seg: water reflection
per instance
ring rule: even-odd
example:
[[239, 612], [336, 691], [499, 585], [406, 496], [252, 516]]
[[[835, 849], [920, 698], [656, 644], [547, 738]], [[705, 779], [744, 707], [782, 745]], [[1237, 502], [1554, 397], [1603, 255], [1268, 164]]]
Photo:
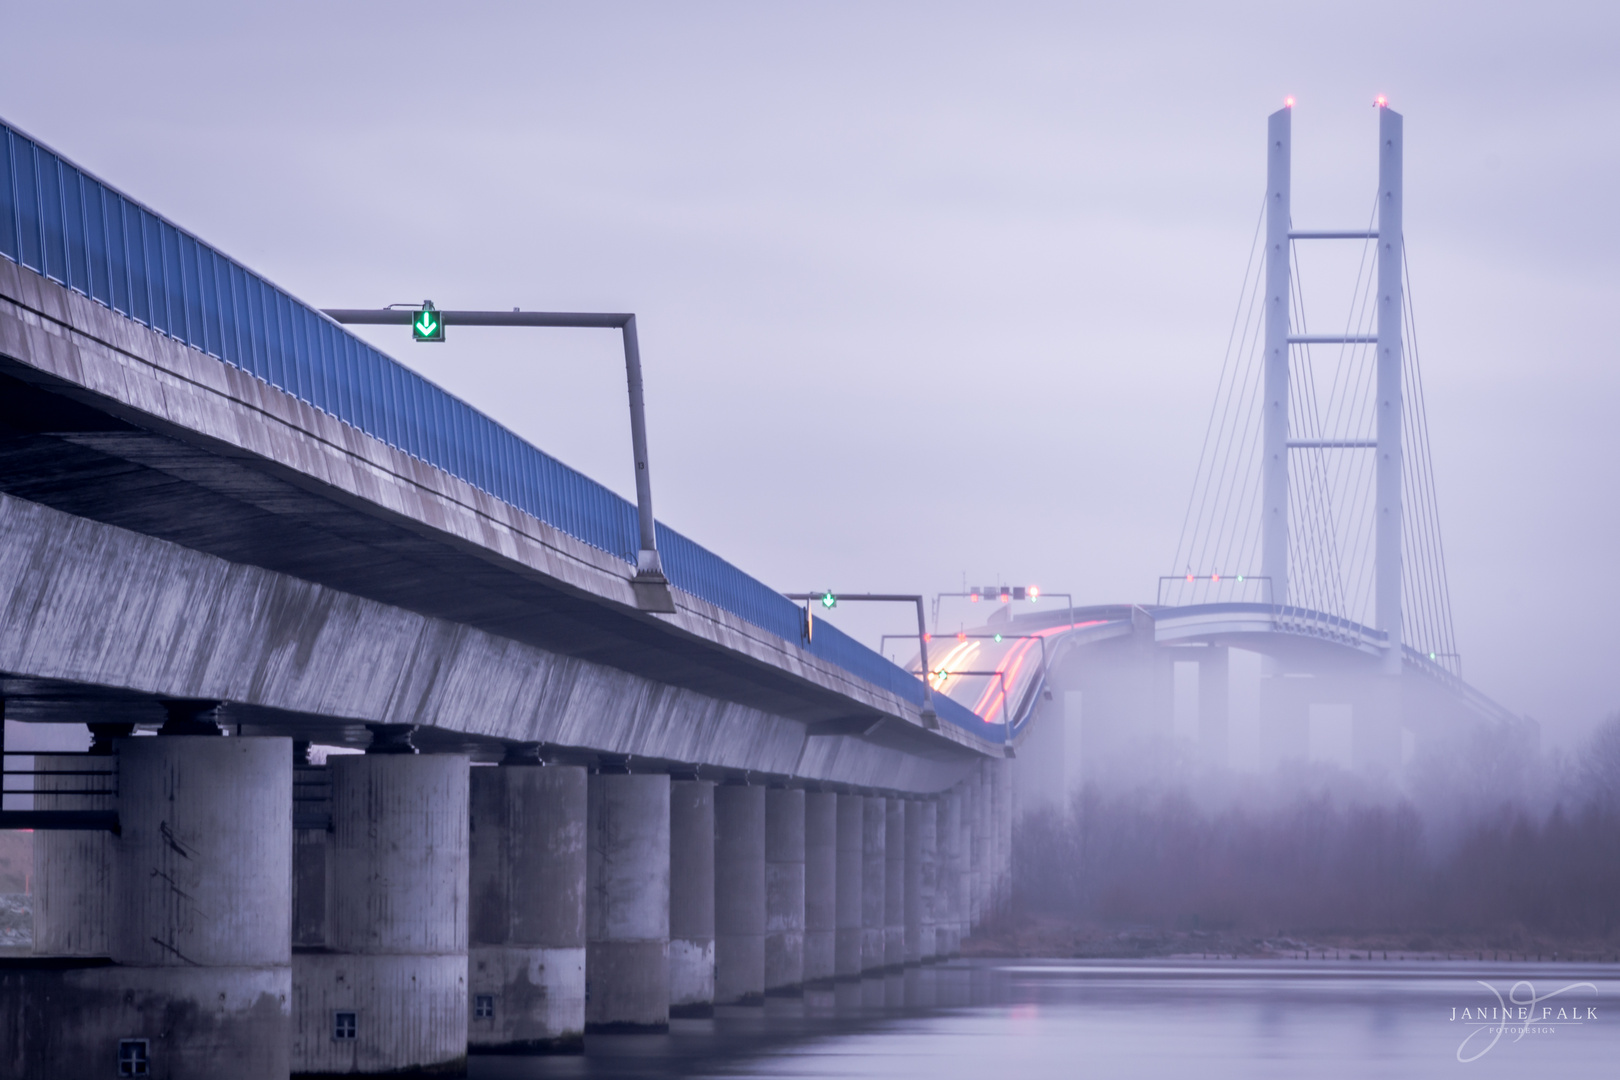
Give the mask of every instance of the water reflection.
[[[1620, 1042], [1620, 966], [1604, 965], [1240, 962], [1018, 962], [953, 962], [806, 992], [802, 997], [768, 999], [763, 1007], [718, 1009], [713, 1019], [675, 1021], [668, 1036], [589, 1036], [583, 1058], [473, 1058], [470, 1075], [477, 1078], [774, 1076], [944, 1078], [1020, 1077], [1153, 1078], [1350, 1077], [1427, 1077], [1460, 1068], [1470, 1077], [1554, 1075], [1564, 1078], [1611, 1076]], [[1506, 996], [1514, 982], [1527, 982], [1541, 995], [1576, 982], [1592, 985], [1537, 1005], [1554, 1011], [1522, 1035], [1510, 1028], [1480, 1059], [1463, 1066], [1456, 1057], [1474, 1011], [1498, 1002], [1484, 982]], [[1560, 1004], [1580, 1019], [1556, 1019]]]

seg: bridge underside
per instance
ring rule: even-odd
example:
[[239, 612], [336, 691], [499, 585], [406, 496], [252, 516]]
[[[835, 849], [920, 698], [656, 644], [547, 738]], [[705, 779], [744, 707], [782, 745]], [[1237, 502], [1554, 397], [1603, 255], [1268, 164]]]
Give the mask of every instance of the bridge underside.
[[679, 592], [677, 616], [653, 616], [636, 608], [627, 565], [242, 373], [0, 259], [0, 571], [9, 608], [0, 640], [0, 692], [11, 720], [157, 724], [172, 699], [222, 702], [221, 719], [250, 731], [364, 747], [375, 724], [417, 724], [417, 744], [498, 757], [514, 741], [666, 763], [902, 790], [939, 790], [993, 748], [959, 729], [926, 731], [915, 707], [691, 595]]

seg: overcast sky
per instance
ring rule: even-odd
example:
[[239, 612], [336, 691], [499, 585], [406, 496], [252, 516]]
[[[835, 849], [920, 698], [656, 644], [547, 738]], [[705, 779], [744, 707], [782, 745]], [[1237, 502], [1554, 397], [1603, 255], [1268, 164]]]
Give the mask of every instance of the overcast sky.
[[[440, 306], [635, 310], [642, 330], [656, 506], [661, 518], [776, 587], [935, 592], [983, 582], [1035, 583], [1086, 602], [1148, 601], [1172, 562], [1264, 184], [1265, 115], [1295, 96], [1295, 222], [1325, 227], [1364, 224], [1376, 177], [1376, 93], [1406, 115], [1406, 227], [1458, 638], [1470, 680], [1565, 743], [1620, 704], [1620, 626], [1616, 288], [1620, 281], [1620, 4], [722, 4], [458, 5], [5, 3], [0, 115], [320, 307], [432, 300]], [[370, 338], [558, 457], [627, 494], [632, 490], [621, 361], [613, 334], [453, 331], [445, 347], [412, 346], [399, 331]], [[907, 619], [839, 612], [869, 642]]]

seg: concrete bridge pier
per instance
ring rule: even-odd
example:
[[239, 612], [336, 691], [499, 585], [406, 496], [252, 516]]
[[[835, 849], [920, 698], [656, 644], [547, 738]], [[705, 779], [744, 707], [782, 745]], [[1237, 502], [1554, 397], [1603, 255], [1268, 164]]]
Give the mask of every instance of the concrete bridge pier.
[[936, 880], [936, 832], [938, 803], [933, 800], [905, 800], [905, 962], [909, 964], [928, 963], [936, 959], [937, 937], [934, 911]]
[[969, 933], [980, 924], [986, 915], [989, 878], [988, 864], [990, 833], [988, 816], [989, 800], [983, 767], [974, 767], [968, 779], [964, 805], [965, 831], [970, 838], [967, 853], [967, 872], [969, 876], [969, 906], [967, 913], [965, 932]]
[[880, 797], [869, 796], [863, 798], [861, 914], [861, 940], [860, 969], [863, 975], [880, 971], [885, 967], [886, 893], [886, 800]]
[[885, 818], [884, 968], [890, 971], [900, 971], [906, 963], [905, 921], [906, 907], [906, 870], [905, 801], [898, 798], [884, 799]]
[[794, 996], [802, 993], [805, 976], [806, 852], [806, 797], [803, 789], [773, 788], [766, 790], [765, 821], [765, 909], [764, 992], [773, 996]]
[[468, 990], [469, 998], [468, 1048], [470, 1053], [581, 1053], [585, 1018], [585, 907], [587, 778], [583, 766], [542, 765], [538, 757], [517, 756], [495, 768], [471, 769]]
[[935, 894], [936, 944], [937, 957], [943, 959], [959, 955], [961, 934], [961, 902], [962, 880], [961, 867], [962, 803], [958, 785], [939, 799], [937, 817], [938, 874]]
[[766, 870], [766, 788], [724, 783], [715, 791], [715, 1005], [762, 1005], [765, 987]]
[[804, 802], [805, 825], [803, 978], [806, 986], [826, 987], [835, 976], [838, 880], [838, 794], [806, 791]]
[[669, 938], [671, 781], [668, 775], [604, 771], [623, 766], [605, 766], [588, 781], [587, 946], [586, 1032], [666, 1032], [670, 1015]]
[[670, 788], [670, 1016], [675, 1017], [704, 1017], [713, 1015], [715, 984], [715, 784], [711, 781], [672, 778]]
[[865, 798], [859, 795], [839, 794], [837, 800], [836, 845], [836, 900], [835, 977], [839, 979], [859, 979], [862, 971], [863, 913], [864, 889], [863, 885], [865, 828]]
[[[109, 938], [115, 897], [116, 838], [107, 831], [41, 831], [34, 833], [33, 920], [35, 955], [57, 957], [103, 957], [110, 954]], [[109, 743], [90, 749], [96, 760], [62, 755], [35, 755], [34, 768], [47, 775], [34, 776], [34, 805], [36, 810], [117, 810], [116, 795], [53, 795], [46, 792], [104, 791], [115, 784], [117, 763]], [[108, 769], [106, 776], [48, 775], [53, 771], [88, 771]]]
[[1356, 770], [1376, 774], [1393, 775], [1402, 767], [1404, 714], [1401, 675], [1380, 674], [1367, 679], [1352, 706], [1351, 721], [1352, 757]]
[[469, 760], [463, 755], [421, 755], [411, 748], [408, 731], [380, 729], [367, 753], [332, 758], [333, 880], [329, 946], [321, 951], [302, 950], [294, 956], [294, 1022], [292, 1068], [293, 1074], [459, 1075], [465, 1071], [468, 1037]]
[[1269, 657], [1261, 663], [1259, 735], [1264, 767], [1271, 768], [1283, 761], [1293, 760], [1304, 761], [1309, 757], [1310, 709], [1314, 679], [1285, 672]]
[[291, 740], [284, 738], [227, 738], [214, 734], [120, 739], [117, 745], [120, 819], [111, 954], [116, 967], [97, 972], [105, 996], [99, 1005], [62, 1011], [84, 1026], [79, 1039], [96, 1045], [93, 1070], [63, 1069], [53, 1075], [117, 1075], [120, 1046], [128, 1035], [147, 1040], [154, 1075], [279, 1077], [288, 1075], [292, 981], [289, 928], [291, 907]]
[[996, 868], [995, 914], [1004, 917], [1012, 911], [1012, 831], [1013, 821], [1012, 760], [1000, 759], [988, 762], [994, 781], [994, 809]]
[[1201, 651], [1198, 661], [1198, 721], [1200, 750], [1206, 764], [1218, 768], [1227, 768], [1230, 760], [1229, 648], [1212, 644]]
[[[75, 889], [57, 896], [75, 902], [47, 915], [46, 941], [78, 950], [102, 946], [113, 964], [64, 964], [0, 971], [0, 1075], [28, 1077], [151, 1075], [183, 1079], [212, 1077], [281, 1078], [288, 1076], [292, 979], [290, 962], [291, 866], [291, 742], [285, 738], [224, 738], [210, 722], [194, 734], [116, 740], [119, 825], [110, 883], [91, 852]], [[73, 875], [65, 863], [52, 871], [65, 884]]]

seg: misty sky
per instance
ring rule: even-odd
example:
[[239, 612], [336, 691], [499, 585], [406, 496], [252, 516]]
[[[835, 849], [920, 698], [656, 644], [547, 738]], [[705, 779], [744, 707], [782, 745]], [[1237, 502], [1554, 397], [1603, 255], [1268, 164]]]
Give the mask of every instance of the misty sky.
[[[1294, 220], [1311, 227], [1363, 225], [1374, 187], [1377, 93], [1406, 115], [1406, 229], [1458, 638], [1469, 679], [1564, 744], [1620, 704], [1615, 293], [1620, 280], [1620, 7], [1613, 4], [724, 4], [460, 5], [5, 3], [0, 115], [320, 307], [432, 300], [440, 306], [637, 311], [647, 375], [655, 503], [661, 518], [776, 587], [933, 592], [999, 580], [1076, 593], [1080, 602], [1149, 601], [1173, 558], [1263, 188], [1265, 115], [1295, 95]], [[618, 341], [603, 332], [452, 331], [445, 347], [414, 346], [396, 330], [370, 339], [567, 462], [629, 494], [631, 477]], [[841, 622], [870, 641], [908, 618], [840, 610]]]

